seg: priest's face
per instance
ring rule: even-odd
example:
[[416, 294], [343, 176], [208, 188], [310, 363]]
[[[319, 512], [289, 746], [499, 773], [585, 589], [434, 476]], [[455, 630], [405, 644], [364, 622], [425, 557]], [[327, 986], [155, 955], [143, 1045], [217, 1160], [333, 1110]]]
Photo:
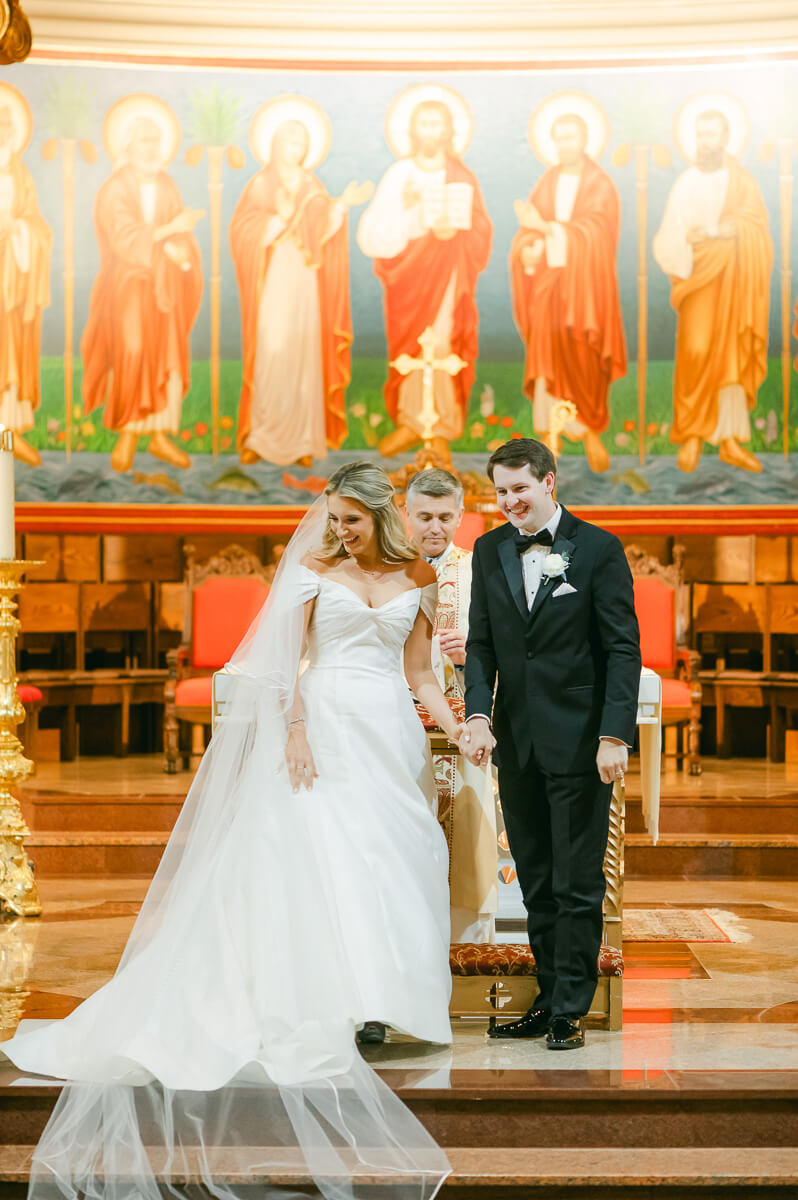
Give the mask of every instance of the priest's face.
[[330, 529], [341, 541], [348, 555], [358, 557], [369, 554], [376, 546], [376, 531], [374, 517], [366, 507], [353, 499], [333, 493], [328, 496], [328, 517]]
[[586, 145], [586, 132], [581, 121], [564, 118], [554, 123], [551, 133], [552, 138], [560, 165], [567, 168], [577, 166], [581, 161], [585, 153]]
[[535, 532], [549, 521], [556, 507], [553, 497], [555, 477], [552, 471], [541, 480], [536, 479], [527, 463], [521, 467], [510, 467], [498, 464], [494, 468], [493, 482], [496, 492], [497, 507], [504, 517], [514, 526], [527, 532]]
[[406, 513], [414, 542], [423, 556], [427, 558], [436, 558], [448, 548], [461, 521], [463, 513], [462, 502], [455, 496], [434, 497], [412, 492], [406, 503]]
[[719, 170], [724, 166], [728, 139], [728, 128], [725, 121], [718, 117], [699, 117], [696, 126], [696, 154], [695, 165], [701, 170], [708, 173]]

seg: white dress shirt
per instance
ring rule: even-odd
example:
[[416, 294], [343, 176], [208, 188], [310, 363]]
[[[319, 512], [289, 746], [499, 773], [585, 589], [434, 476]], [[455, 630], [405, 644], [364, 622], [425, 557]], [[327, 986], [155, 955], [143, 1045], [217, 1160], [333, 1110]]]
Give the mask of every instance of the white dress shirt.
[[[545, 545], [531, 546], [521, 556], [521, 560], [525, 592], [528, 606], [531, 609], [542, 580], [543, 563], [548, 555], [552, 552], [551, 547]], [[550, 531], [552, 538], [556, 537], [562, 513], [561, 507], [558, 503], [555, 512], [546, 524], [529, 536], [534, 536], [546, 530]]]

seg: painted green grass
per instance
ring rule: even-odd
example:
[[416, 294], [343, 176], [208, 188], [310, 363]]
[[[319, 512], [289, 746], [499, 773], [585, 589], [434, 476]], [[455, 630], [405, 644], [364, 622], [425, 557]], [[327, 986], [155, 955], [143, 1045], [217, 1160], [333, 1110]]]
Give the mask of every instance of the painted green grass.
[[[521, 364], [516, 362], [479, 362], [464, 436], [452, 446], [454, 451], [477, 453], [491, 450], [492, 443], [504, 441], [514, 433], [529, 437], [533, 434], [531, 404], [521, 393]], [[382, 391], [385, 373], [384, 359], [354, 359], [348, 396], [349, 434], [343, 448], [350, 451], [371, 448], [393, 427], [384, 410]], [[63, 364], [59, 357], [42, 359], [42, 405], [28, 440], [42, 450], [66, 447]], [[669, 437], [672, 414], [672, 362], [651, 362], [647, 371], [646, 450], [652, 455], [670, 455], [677, 452]], [[180, 441], [192, 455], [212, 452], [210, 421], [210, 374], [208, 362], [194, 362], [191, 389], [183, 404]], [[604, 439], [611, 453], [636, 453], [637, 406], [636, 366], [630, 363], [629, 374], [612, 386], [610, 401], [611, 422]], [[751, 446], [755, 452], [782, 452], [781, 366], [778, 359], [770, 359], [768, 376], [759, 393]], [[82, 366], [78, 360], [74, 368], [72, 443], [75, 450], [109, 454], [116, 437], [102, 425], [102, 410], [84, 417], [80, 397]], [[241, 371], [241, 363], [227, 360], [220, 364], [220, 446], [222, 454], [234, 454]], [[791, 406], [789, 449], [798, 452], [798, 380], [794, 382]], [[480, 405], [487, 389], [493, 389], [494, 412], [483, 417]], [[563, 453], [581, 455], [582, 448], [564, 440]]]

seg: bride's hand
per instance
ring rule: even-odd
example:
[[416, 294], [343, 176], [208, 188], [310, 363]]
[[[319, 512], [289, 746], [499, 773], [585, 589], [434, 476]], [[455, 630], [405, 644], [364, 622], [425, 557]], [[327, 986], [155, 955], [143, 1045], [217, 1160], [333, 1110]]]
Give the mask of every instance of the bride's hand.
[[303, 725], [295, 724], [290, 727], [286, 747], [286, 759], [291, 787], [296, 794], [302, 785], [308, 790], [312, 789], [314, 779], [318, 778], [312, 754]]

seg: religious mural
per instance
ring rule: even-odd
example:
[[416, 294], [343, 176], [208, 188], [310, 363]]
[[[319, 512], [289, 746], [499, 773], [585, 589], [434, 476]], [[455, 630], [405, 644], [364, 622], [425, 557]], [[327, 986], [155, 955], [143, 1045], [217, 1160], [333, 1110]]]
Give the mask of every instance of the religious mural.
[[562, 484], [573, 504], [794, 503], [798, 408], [793, 396], [792, 157], [798, 121], [789, 99], [796, 67], [789, 62], [765, 67], [564, 73], [465, 72], [415, 79], [400, 72], [302, 72], [237, 71], [26, 63], [0, 84], [0, 423], [16, 431], [18, 499], [305, 504], [341, 460], [366, 454], [400, 470], [423, 446], [436, 461], [479, 473], [492, 446], [512, 436], [540, 436], [559, 453]]

